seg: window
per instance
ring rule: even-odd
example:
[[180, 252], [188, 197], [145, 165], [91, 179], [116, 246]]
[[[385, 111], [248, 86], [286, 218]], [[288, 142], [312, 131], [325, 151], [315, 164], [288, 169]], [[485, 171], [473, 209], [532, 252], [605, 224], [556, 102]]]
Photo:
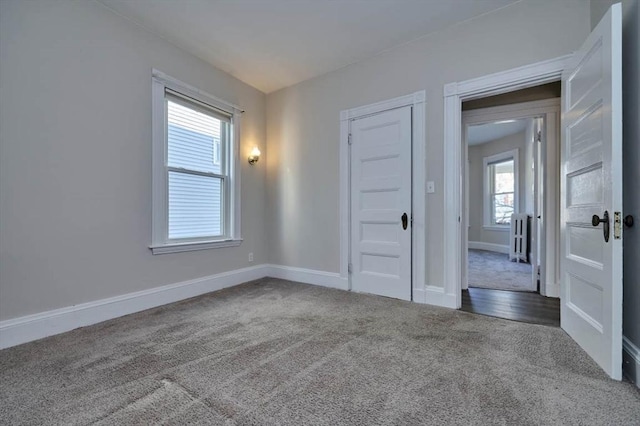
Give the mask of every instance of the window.
[[236, 176], [237, 164], [239, 109], [216, 98], [188, 86], [154, 70], [153, 79], [153, 239], [151, 249], [156, 254], [240, 245], [239, 180]]
[[518, 200], [518, 149], [484, 158], [484, 202], [485, 206], [484, 211], [484, 221], [485, 227], [507, 228], [511, 222], [511, 215], [517, 212]]

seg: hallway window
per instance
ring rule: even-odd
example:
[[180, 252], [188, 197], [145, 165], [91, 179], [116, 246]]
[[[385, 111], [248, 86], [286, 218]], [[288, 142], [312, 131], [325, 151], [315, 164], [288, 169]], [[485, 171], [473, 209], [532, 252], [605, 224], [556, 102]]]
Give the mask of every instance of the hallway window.
[[512, 214], [517, 212], [518, 186], [518, 176], [517, 163], [518, 155], [517, 150], [512, 150], [507, 152], [484, 158], [484, 200], [485, 205], [484, 212], [484, 220], [485, 226], [494, 226], [501, 227], [510, 225]]

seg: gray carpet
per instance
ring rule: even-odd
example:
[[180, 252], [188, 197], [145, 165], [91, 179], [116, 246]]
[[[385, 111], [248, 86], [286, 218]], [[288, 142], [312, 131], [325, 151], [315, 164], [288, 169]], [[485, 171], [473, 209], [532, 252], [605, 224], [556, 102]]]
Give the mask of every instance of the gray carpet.
[[485, 288], [516, 291], [531, 291], [532, 269], [532, 265], [528, 263], [521, 263], [514, 261], [509, 261], [508, 255], [489, 251], [473, 249], [469, 249], [468, 254], [468, 282], [470, 287]]
[[515, 322], [395, 300], [270, 279], [266, 279], [0, 351], [0, 424], [113, 424], [338, 425], [509, 424], [640, 425], [640, 393], [631, 383], [611, 381], [561, 329]]

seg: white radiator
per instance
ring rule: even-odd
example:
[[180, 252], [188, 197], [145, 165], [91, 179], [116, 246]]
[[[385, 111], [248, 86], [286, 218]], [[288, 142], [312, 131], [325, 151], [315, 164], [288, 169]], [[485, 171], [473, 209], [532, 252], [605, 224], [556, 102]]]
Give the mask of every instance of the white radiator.
[[509, 259], [519, 261], [528, 262], [528, 248], [529, 242], [528, 238], [529, 220], [529, 216], [526, 214], [512, 214], [511, 217], [510, 246], [509, 255]]

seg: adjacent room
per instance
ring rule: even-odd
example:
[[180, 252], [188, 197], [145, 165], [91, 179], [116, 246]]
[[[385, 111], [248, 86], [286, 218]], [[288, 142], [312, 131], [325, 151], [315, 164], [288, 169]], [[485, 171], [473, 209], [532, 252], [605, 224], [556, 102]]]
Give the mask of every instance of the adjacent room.
[[532, 184], [527, 185], [526, 173], [533, 170], [533, 157], [529, 158], [526, 148], [527, 140], [531, 141], [533, 134], [534, 119], [512, 119], [469, 126], [467, 133], [469, 176], [469, 206], [469, 286], [473, 287], [515, 291], [536, 291], [531, 260], [531, 240], [527, 237], [531, 231], [532, 203], [534, 196]]
[[0, 424], [254, 424], [258, 425], [497, 424], [640, 424], [640, 236], [639, 232], [640, 128], [639, 111], [640, 1], [597, 0], [338, 0], [0, 0]]
[[468, 238], [467, 265], [467, 289], [463, 291], [462, 309], [471, 312], [553, 326], [560, 326], [560, 307], [558, 298], [542, 296], [540, 292], [540, 272], [543, 268], [540, 241], [544, 232], [538, 206], [542, 207], [544, 200], [537, 198], [543, 194], [539, 160], [542, 144], [542, 129], [546, 130], [543, 116], [493, 121], [468, 126], [466, 135], [467, 143], [468, 205], [467, 226]]
[[462, 103], [463, 151], [464, 156], [465, 212], [463, 227], [465, 240], [466, 273], [463, 279], [462, 310], [509, 319], [560, 327], [560, 303], [558, 291], [554, 288], [556, 264], [553, 253], [559, 250], [560, 242], [553, 225], [560, 220], [556, 215], [545, 212], [560, 192], [560, 182], [545, 171], [557, 168], [559, 152], [561, 81]]

